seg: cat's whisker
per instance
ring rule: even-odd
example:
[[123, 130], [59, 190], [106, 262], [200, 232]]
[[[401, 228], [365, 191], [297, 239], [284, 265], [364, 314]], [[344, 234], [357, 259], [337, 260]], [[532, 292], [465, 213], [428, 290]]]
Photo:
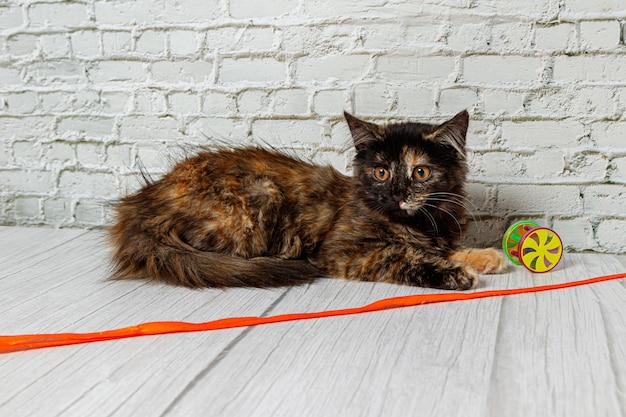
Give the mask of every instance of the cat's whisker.
[[456, 217], [450, 212], [449, 211], [437, 206], [430, 204], [427, 203], [423, 205], [429, 207], [439, 210], [448, 215], [453, 219], [456, 224], [459, 231], [459, 235], [463, 235], [463, 229], [460, 223]]
[[[468, 203], [471, 207], [471, 209], [477, 212], [479, 211], [479, 209], [477, 205], [468, 197], [464, 195], [455, 193], [445, 192], [434, 192], [429, 195], [430, 197], [435, 196], [447, 196], [459, 198], [464, 203], [462, 204]], [[465, 206], [468, 210], [469, 208], [470, 207]]]
[[429, 220], [434, 229], [435, 234], [439, 235], [439, 232], [437, 224], [434, 218], [424, 207], [421, 207], [417, 210], [420, 212], [424, 213], [425, 215]]
[[[470, 200], [465, 196], [459, 194], [444, 192], [436, 192], [429, 195], [429, 200], [433, 201], [442, 202], [446, 202], [458, 205], [466, 209], [466, 213], [471, 217], [472, 221], [477, 222], [477, 218], [475, 212], [479, 211], [477, 206]], [[459, 201], [452, 199], [442, 197], [438, 197], [438, 195], [443, 195], [457, 197], [462, 199], [462, 201]], [[464, 203], [468, 203], [472, 206], [471, 209]]]

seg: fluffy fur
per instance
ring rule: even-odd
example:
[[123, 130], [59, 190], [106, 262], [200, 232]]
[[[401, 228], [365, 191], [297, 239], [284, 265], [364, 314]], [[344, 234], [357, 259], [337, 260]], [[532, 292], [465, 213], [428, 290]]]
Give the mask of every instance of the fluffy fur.
[[146, 184], [140, 191], [122, 199], [116, 207], [116, 222], [110, 229], [116, 278], [146, 278], [189, 287], [220, 287], [243, 286], [266, 287], [303, 284], [317, 277], [333, 277], [353, 280], [374, 281], [459, 290], [470, 289], [477, 284], [478, 272], [499, 273], [504, 267], [503, 256], [497, 250], [457, 248], [456, 243], [464, 230], [465, 206], [464, 182], [466, 177], [465, 142], [469, 116], [464, 111], [442, 125], [414, 123], [371, 124], [345, 113], [356, 150], [353, 176], [344, 176], [331, 167], [313, 165], [271, 150], [256, 148], [223, 149], [202, 153], [182, 161], [160, 180]]

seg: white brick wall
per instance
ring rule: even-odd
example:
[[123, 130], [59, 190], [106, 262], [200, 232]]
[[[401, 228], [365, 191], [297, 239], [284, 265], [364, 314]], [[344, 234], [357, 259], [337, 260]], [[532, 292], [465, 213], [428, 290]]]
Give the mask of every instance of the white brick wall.
[[444, 0], [422, 1], [396, 0], [188, 0], [180, 3], [164, 0], [87, 0], [76, 2], [57, 0], [0, 0], [0, 223], [58, 226], [99, 227], [111, 222], [108, 203], [123, 193], [136, 189], [141, 165], [157, 177], [191, 146], [216, 141], [235, 144], [266, 143], [295, 151], [320, 163], [329, 163], [348, 173], [351, 155], [339, 153], [350, 138], [341, 115], [344, 109], [375, 121], [408, 118], [421, 121], [440, 121], [467, 107], [472, 115], [469, 138], [471, 175], [469, 187], [474, 216], [467, 241], [484, 244], [498, 241], [508, 223], [525, 217], [556, 228], [570, 249], [626, 253], [626, 13], [624, 0]]

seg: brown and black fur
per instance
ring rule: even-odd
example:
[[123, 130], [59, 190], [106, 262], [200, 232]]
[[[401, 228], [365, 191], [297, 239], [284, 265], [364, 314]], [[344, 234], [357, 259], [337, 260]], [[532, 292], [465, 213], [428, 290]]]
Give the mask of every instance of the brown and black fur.
[[[218, 287], [241, 286], [267, 287], [301, 284], [323, 276], [365, 281], [375, 281], [449, 289], [470, 289], [477, 283], [478, 271], [487, 273], [500, 272], [504, 265], [502, 254], [493, 249], [458, 249], [456, 243], [463, 232], [465, 213], [463, 188], [467, 171], [465, 159], [465, 139], [469, 115], [463, 112], [442, 125], [407, 123], [380, 125], [365, 122], [345, 113], [356, 150], [353, 177], [345, 176], [332, 168], [310, 164], [274, 151], [258, 148], [223, 149], [213, 152], [204, 152], [182, 161], [160, 180], [148, 183], [138, 192], [122, 199], [116, 208], [117, 221], [110, 229], [117, 278], [147, 278], [190, 287]], [[416, 179], [415, 169], [430, 173], [430, 177]], [[376, 172], [391, 174], [387, 180], [376, 179]]]

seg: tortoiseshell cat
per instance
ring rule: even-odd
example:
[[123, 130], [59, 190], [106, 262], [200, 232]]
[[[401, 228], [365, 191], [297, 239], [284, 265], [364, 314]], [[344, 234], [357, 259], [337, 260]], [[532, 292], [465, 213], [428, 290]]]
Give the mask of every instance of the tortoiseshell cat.
[[498, 250], [457, 248], [456, 243], [463, 230], [466, 167], [465, 140], [469, 117], [465, 111], [441, 125], [411, 123], [371, 124], [345, 113], [356, 150], [353, 177], [344, 176], [333, 168], [313, 165], [273, 151], [258, 148], [222, 149], [215, 152], [203, 152], [179, 163], [160, 180], [147, 184], [138, 192], [122, 199], [116, 208], [117, 223], [110, 228], [117, 278], [147, 278], [190, 287], [218, 287], [241, 286], [266, 287], [301, 284], [318, 277], [334, 277], [352, 280], [373, 281], [458, 290], [471, 289], [477, 284], [478, 273], [498, 273], [504, 269], [504, 258]]

